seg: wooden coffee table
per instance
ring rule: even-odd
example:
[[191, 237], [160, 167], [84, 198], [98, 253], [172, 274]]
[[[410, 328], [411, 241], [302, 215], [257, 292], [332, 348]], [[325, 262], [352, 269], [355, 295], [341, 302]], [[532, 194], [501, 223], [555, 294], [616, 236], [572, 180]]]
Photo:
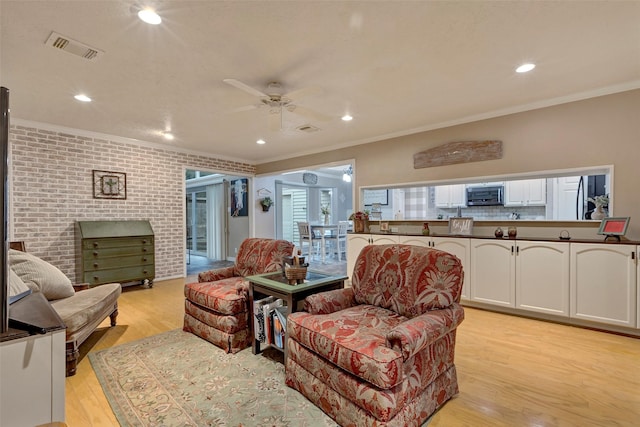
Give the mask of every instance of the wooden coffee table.
[[[254, 323], [253, 302], [270, 296], [281, 299], [289, 309], [289, 313], [299, 311], [299, 306], [306, 297], [316, 293], [337, 289], [344, 288], [344, 281], [349, 277], [340, 275], [331, 275], [309, 270], [304, 283], [294, 285], [290, 285], [282, 272], [274, 272], [246, 277], [250, 284], [249, 293], [250, 301], [249, 326], [250, 336], [252, 336], [252, 346], [253, 354], [257, 354], [261, 352], [261, 342], [255, 338]], [[271, 346], [277, 349], [284, 351], [286, 359], [286, 353], [285, 349], [280, 349], [276, 346]]]

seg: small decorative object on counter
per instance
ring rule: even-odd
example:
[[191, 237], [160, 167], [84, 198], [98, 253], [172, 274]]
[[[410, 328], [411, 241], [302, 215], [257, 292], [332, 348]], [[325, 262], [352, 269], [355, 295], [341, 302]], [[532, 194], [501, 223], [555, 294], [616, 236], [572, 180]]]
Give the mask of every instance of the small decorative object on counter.
[[568, 230], [561, 230], [559, 238], [562, 240], [570, 240], [571, 238], [569, 233]]
[[517, 235], [517, 229], [515, 226], [512, 226], [508, 227], [508, 235], [509, 239], [515, 239]]
[[501, 227], [497, 227], [495, 230], [494, 234], [496, 238], [503, 238], [504, 233]]
[[369, 233], [369, 223], [368, 225], [369, 216], [368, 212], [358, 211], [350, 215], [349, 220], [353, 221], [353, 229], [354, 233]]
[[424, 224], [423, 222], [423, 226], [422, 233], [423, 235], [428, 236], [430, 233], [429, 226], [427, 222], [425, 222]]

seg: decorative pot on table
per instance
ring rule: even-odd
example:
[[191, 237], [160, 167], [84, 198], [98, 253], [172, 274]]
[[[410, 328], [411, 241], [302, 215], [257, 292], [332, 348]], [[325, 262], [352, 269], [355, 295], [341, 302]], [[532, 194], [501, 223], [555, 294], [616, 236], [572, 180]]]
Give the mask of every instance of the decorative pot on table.
[[591, 219], [596, 220], [601, 220], [605, 218], [607, 216], [605, 211], [604, 210], [602, 205], [597, 204], [595, 209], [591, 214]]

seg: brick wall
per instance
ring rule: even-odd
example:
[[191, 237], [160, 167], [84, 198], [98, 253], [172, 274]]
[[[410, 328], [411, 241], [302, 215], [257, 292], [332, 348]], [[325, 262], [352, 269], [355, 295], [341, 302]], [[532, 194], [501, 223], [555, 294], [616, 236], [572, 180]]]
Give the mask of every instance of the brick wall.
[[[76, 220], [149, 220], [156, 236], [156, 279], [182, 276], [185, 249], [184, 234], [184, 168], [212, 170], [248, 176], [256, 173], [253, 165], [123, 142], [94, 138], [18, 125], [10, 128], [11, 170], [11, 199], [9, 207], [11, 218], [9, 234], [13, 240], [24, 240], [29, 252], [57, 266], [75, 283], [75, 233], [74, 228]], [[126, 173], [127, 200], [93, 199], [92, 174], [93, 169]]]

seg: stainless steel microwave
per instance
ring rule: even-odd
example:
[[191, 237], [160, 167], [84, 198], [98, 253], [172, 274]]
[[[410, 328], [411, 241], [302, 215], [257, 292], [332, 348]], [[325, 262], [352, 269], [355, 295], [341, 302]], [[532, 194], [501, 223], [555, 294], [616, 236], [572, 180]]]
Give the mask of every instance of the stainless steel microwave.
[[499, 206], [504, 205], [504, 186], [482, 186], [466, 187], [466, 201], [467, 206]]

